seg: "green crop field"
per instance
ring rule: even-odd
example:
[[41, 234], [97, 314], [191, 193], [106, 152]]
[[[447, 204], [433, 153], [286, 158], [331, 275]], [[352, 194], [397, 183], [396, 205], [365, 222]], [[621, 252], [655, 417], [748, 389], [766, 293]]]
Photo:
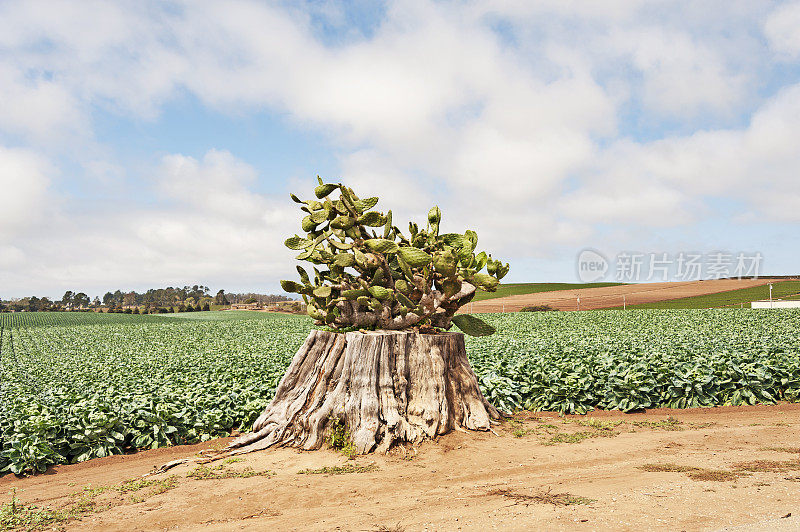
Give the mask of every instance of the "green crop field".
[[[0, 473], [41, 471], [51, 464], [78, 461], [145, 448], [200, 441], [228, 434], [233, 427], [247, 428], [271, 398], [281, 376], [312, 325], [309, 318], [268, 313], [208, 312], [183, 315], [0, 314]], [[661, 406], [681, 407], [800, 401], [800, 310], [766, 311], [726, 309], [677, 311], [652, 310], [500, 314], [482, 315], [499, 330], [493, 337], [467, 338], [467, 350], [484, 393], [493, 404], [507, 411], [524, 408], [577, 414], [595, 408], [631, 410]]]
[[[751, 301], [769, 299], [769, 285], [760, 286], [705, 295], [669, 300], [637, 305], [628, 305], [628, 309], [695, 309], [748, 306]], [[781, 298], [792, 299], [800, 294], [800, 281], [792, 280], [778, 281], [773, 283], [773, 298]]]
[[626, 283], [602, 282], [597, 283], [517, 283], [501, 284], [495, 292], [478, 291], [473, 300], [477, 301], [517, 295], [563, 290], [594, 288], [622, 285]]

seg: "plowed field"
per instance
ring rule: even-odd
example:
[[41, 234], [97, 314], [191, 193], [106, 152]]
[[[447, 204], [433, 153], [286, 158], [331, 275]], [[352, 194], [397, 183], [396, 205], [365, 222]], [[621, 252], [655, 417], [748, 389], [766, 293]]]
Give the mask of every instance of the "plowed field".
[[648, 303], [717, 293], [765, 285], [779, 280], [764, 278], [759, 279], [731, 279], [696, 281], [633, 284], [595, 288], [564, 290], [517, 295], [474, 302], [463, 308], [463, 312], [485, 313], [504, 312], [515, 312], [527, 306], [548, 305], [559, 310], [578, 310], [577, 298], [580, 297], [580, 310], [590, 310], [622, 306], [624, 301], [629, 305]]

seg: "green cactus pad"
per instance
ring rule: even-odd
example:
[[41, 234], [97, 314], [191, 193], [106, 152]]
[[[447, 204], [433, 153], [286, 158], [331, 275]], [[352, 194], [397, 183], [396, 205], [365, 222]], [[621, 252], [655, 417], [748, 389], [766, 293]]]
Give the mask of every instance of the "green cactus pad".
[[323, 199], [327, 196], [337, 188], [337, 185], [331, 184], [321, 184], [316, 187], [314, 191], [317, 198]]
[[301, 281], [306, 285], [310, 284], [310, 280], [308, 274], [305, 270], [305, 269], [298, 265], [296, 269], [301, 278]]
[[428, 220], [429, 224], [433, 225], [435, 224], [439, 224], [441, 220], [441, 212], [438, 206], [433, 206], [429, 211], [428, 216]]
[[423, 250], [413, 247], [404, 246], [399, 248], [399, 254], [408, 265], [413, 268], [417, 268], [425, 266], [430, 263], [432, 259], [430, 255]]
[[470, 282], [476, 286], [480, 287], [487, 291], [495, 291], [499, 283], [498, 279], [487, 274], [481, 273], [477, 273], [470, 278]]
[[324, 320], [324, 316], [313, 304], [309, 304], [308, 306], [307, 304], [307, 314], [314, 319], [320, 321]]
[[392, 212], [390, 209], [385, 216], [385, 223], [383, 237], [385, 239], [389, 238], [392, 230]]
[[304, 289], [303, 285], [293, 281], [285, 280], [281, 280], [280, 283], [281, 286], [284, 291], [292, 293], [299, 293]]
[[411, 288], [407, 282], [403, 279], [399, 279], [395, 281], [395, 289], [405, 294], [408, 294], [411, 290]]
[[311, 214], [311, 218], [314, 223], [318, 225], [324, 222], [328, 219], [328, 211], [324, 209], [319, 210], [315, 211]]
[[372, 198], [368, 198], [356, 201], [354, 204], [355, 207], [358, 212], [363, 212], [367, 211], [375, 206], [378, 202], [380, 198], [374, 197], [370, 197]]
[[396, 292], [395, 294], [397, 301], [399, 301], [401, 305], [402, 305], [410, 309], [415, 307], [416, 305], [405, 295], [401, 292]]
[[390, 240], [386, 239], [370, 239], [365, 241], [365, 245], [370, 249], [375, 252], [384, 254], [393, 253], [397, 253], [399, 249], [398, 245], [394, 242]]
[[358, 223], [366, 226], [375, 227], [383, 226], [385, 222], [385, 218], [377, 211], [370, 211], [358, 218]]
[[318, 287], [313, 290], [313, 296], [320, 298], [325, 298], [330, 297], [332, 290], [330, 286], [323, 285]]
[[460, 249], [465, 248], [469, 248], [470, 252], [472, 249], [472, 244], [470, 240], [465, 236], [460, 234], [454, 233], [440, 235], [440, 237], [444, 242], [444, 243], [452, 247]]
[[392, 298], [393, 292], [385, 287], [380, 286], [370, 286], [369, 291], [372, 296], [379, 300], [384, 300]]
[[343, 253], [335, 255], [334, 264], [340, 267], [351, 267], [355, 265], [356, 261], [355, 256], [347, 253]]
[[448, 278], [443, 281], [442, 284], [443, 291], [446, 297], [451, 297], [456, 294], [461, 290], [461, 282], [456, 278]]
[[340, 250], [349, 250], [353, 248], [353, 244], [351, 243], [346, 243], [338, 241], [334, 239], [329, 239], [329, 243], [334, 247]]
[[330, 224], [332, 228], [346, 230], [354, 226], [355, 221], [352, 217], [348, 216], [341, 215], [336, 217]]
[[437, 253], [433, 258], [433, 263], [435, 270], [444, 276], [451, 277], [456, 274], [457, 264], [457, 258], [453, 252], [448, 250]]
[[364, 289], [355, 289], [353, 290], [347, 290], [342, 292], [341, 295], [344, 299], [349, 300], [354, 300], [360, 298], [361, 296], [365, 296], [369, 295], [368, 290]]
[[474, 316], [465, 314], [454, 315], [451, 322], [458, 327], [462, 331], [466, 334], [477, 337], [482, 336], [488, 336], [493, 334], [497, 331], [495, 328], [482, 320]]
[[287, 239], [284, 244], [290, 249], [297, 250], [304, 249], [311, 245], [312, 241], [308, 239], [303, 238], [296, 236]]

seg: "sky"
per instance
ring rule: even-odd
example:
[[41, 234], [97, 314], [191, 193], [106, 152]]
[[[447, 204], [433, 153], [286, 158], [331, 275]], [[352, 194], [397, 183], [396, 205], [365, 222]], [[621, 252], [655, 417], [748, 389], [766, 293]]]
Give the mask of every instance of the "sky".
[[800, 163], [800, 2], [612, 0], [329, 2], [188, 1], [184, 2], [0, 0], [0, 298], [61, 295], [66, 289], [100, 296], [106, 291], [203, 284], [215, 290], [278, 292], [281, 278], [294, 278], [295, 252], [282, 247], [284, 239], [299, 231], [301, 214], [287, 194], [311, 199], [317, 176], [351, 186], [361, 196], [380, 196], [379, 209], [392, 209], [395, 221], [423, 221], [431, 205], [441, 206], [444, 231], [476, 230], [480, 247], [512, 265], [505, 282], [578, 281], [577, 256], [588, 248], [611, 264], [606, 280], [615, 280], [623, 256], [663, 256], [673, 262], [682, 254], [759, 257], [760, 274], [799, 274]]

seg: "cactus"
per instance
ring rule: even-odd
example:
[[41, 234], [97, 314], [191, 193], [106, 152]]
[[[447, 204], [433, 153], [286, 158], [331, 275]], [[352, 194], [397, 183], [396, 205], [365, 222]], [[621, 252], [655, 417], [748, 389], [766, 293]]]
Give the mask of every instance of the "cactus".
[[[495, 291], [500, 281], [508, 272], [509, 266], [483, 252], [475, 253], [479, 236], [474, 232], [439, 234], [442, 212], [436, 205], [428, 213], [426, 230], [411, 222], [407, 237], [392, 222], [392, 213], [372, 210], [379, 201], [376, 197], [360, 199], [353, 190], [342, 184], [325, 183], [318, 177], [319, 182], [314, 191], [316, 199], [304, 201], [294, 194], [289, 195], [305, 212], [301, 225], [305, 236], [294, 235], [285, 241], [287, 247], [301, 252], [296, 258], [315, 264], [313, 280], [305, 270], [298, 265], [299, 281], [280, 281], [284, 291], [301, 294], [308, 307], [308, 314], [320, 325], [327, 325], [335, 329], [366, 328], [400, 330], [426, 325], [448, 329], [454, 324], [468, 334], [481, 336], [493, 333], [492, 327], [473, 316], [455, 315], [456, 311], [472, 299], [477, 289]], [[372, 228], [383, 228], [381, 234]], [[333, 199], [337, 190], [339, 199]]]

